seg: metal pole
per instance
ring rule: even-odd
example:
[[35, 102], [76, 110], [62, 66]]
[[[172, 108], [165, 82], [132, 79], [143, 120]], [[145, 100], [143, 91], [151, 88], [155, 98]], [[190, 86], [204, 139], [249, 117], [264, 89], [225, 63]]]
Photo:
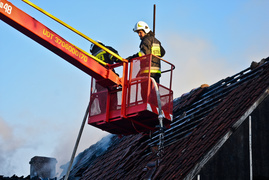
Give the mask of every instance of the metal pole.
[[251, 116], [249, 116], [249, 155], [250, 161], [249, 159], [250, 167], [250, 180], [253, 180], [253, 174], [252, 159], [252, 127], [251, 120]]
[[79, 142], [81, 138], [82, 133], [85, 125], [86, 120], [88, 116], [90, 104], [90, 102], [89, 102], [84, 116], [81, 126], [77, 139], [75, 144], [71, 158], [69, 165], [68, 170], [64, 179], [64, 180], [68, 180], [68, 179], [71, 169], [74, 159], [79, 143]]
[[153, 32], [155, 36], [155, 29], [156, 15], [156, 4], [154, 4], [154, 8], [153, 17]]

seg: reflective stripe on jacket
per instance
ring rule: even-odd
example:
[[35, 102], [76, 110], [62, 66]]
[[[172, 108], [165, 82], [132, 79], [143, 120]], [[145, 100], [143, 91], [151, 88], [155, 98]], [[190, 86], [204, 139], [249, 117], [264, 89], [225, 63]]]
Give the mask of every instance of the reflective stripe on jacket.
[[93, 54], [95, 56], [99, 59], [105, 62], [105, 59], [104, 54], [107, 52], [105, 51], [101, 49], [101, 51], [100, 49], [97, 53]]
[[[99, 59], [107, 63], [112, 64], [116, 61], [118, 61], [118, 59], [113, 56], [105, 51], [99, 47], [98, 46], [94, 46], [93, 50], [91, 51], [92, 55], [96, 56]], [[119, 53], [113, 48], [109, 46], [104, 46], [107, 48], [117, 54]]]
[[[151, 67], [150, 69], [150, 73], [161, 73], [161, 71], [159, 67]], [[147, 67], [142, 69], [141, 68], [141, 73], [149, 73], [149, 67]]]
[[152, 46], [151, 50], [152, 54], [157, 56], [161, 57], [161, 49], [160, 44], [156, 43], [153, 43]]

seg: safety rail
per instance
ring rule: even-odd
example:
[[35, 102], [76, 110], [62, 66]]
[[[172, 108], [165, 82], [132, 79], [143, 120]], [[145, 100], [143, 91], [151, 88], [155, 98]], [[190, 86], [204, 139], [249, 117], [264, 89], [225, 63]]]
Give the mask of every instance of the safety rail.
[[[147, 55], [130, 60], [128, 71], [125, 77], [123, 86], [113, 86], [109, 88], [98, 88], [98, 81], [93, 81], [91, 93], [91, 101], [90, 114], [88, 123], [94, 126], [114, 134], [125, 134], [125, 135], [158, 130], [159, 123], [158, 116], [162, 113], [164, 117], [163, 123], [166, 128], [169, 128], [173, 118], [173, 92], [171, 88], [172, 84], [172, 79], [168, 80], [168, 87], [156, 83], [160, 99], [158, 103], [156, 89], [150, 76], [151, 60], [154, 55]], [[171, 79], [174, 66], [170, 63], [166, 63], [170, 66], [163, 72], [170, 72], [171, 75], [168, 74]], [[147, 73], [142, 73], [141, 69], [145, 64], [148, 70]], [[165, 63], [168, 61], [161, 61]]]
[[[117, 54], [105, 47], [99, 43], [95, 41], [79, 31], [67, 24], [62, 21], [46, 11], [42, 9], [28, 0], [21, 0], [36, 9], [42, 13], [46, 15], [57, 22], [74, 32], [87, 40], [99, 47], [110, 54], [114, 56], [118, 59], [124, 62], [128, 62], [127, 60], [121, 57]], [[101, 61], [97, 58], [92, 57], [92, 55], [88, 54], [91, 57], [100, 63], [104, 65], [108, 65], [108, 64]]]
[[[162, 62], [166, 64], [169, 68], [166, 69], [161, 71], [162, 74], [171, 72], [170, 73], [170, 77], [168, 81], [168, 86], [166, 87], [161, 84], [158, 84], [160, 91], [167, 91], [166, 96], [162, 93], [160, 93], [161, 97], [163, 98], [167, 96], [170, 99], [167, 101], [171, 102], [173, 101], [172, 96], [173, 98], [172, 85], [172, 77], [173, 71], [176, 67], [171, 63], [159, 57], [152, 54], [150, 54], [137, 58], [135, 58], [130, 61], [129, 80], [129, 90], [131, 90], [131, 87], [135, 85], [133, 84], [141, 85], [146, 82], [147, 86], [147, 87], [150, 87], [150, 78], [151, 74], [150, 72], [152, 60], [153, 57], [160, 59], [160, 66], [163, 67], [163, 66]], [[149, 72], [148, 70], [147, 73], [141, 73], [141, 70], [142, 66], [145, 66], [149, 68]], [[148, 89], [146, 93], [149, 98], [151, 93], [153, 98], [154, 96], [154, 91], [153, 93], [151, 92], [149, 88]], [[136, 87], [136, 91], [134, 92], [138, 93], [139, 91], [138, 87]], [[167, 104], [163, 103], [162, 102], [162, 107], [163, 107]], [[130, 102], [131, 97], [127, 97], [129, 98], [128, 102]], [[129, 96], [132, 94], [129, 91]], [[172, 109], [168, 110], [170, 111], [171, 110], [172, 112]]]

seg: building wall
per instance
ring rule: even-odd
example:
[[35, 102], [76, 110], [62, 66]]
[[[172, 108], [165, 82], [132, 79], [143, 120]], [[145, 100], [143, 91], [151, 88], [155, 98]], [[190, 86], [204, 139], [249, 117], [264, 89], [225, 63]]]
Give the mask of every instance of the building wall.
[[[199, 174], [200, 174], [200, 180], [243, 180], [250, 179], [250, 167], [249, 134], [249, 122], [248, 117], [242, 124], [232, 135], [225, 143], [220, 149], [208, 162], [202, 169]], [[253, 178], [257, 180], [260, 179], [269, 179], [269, 113], [269, 97], [267, 97], [253, 112], [251, 115], [252, 123], [252, 157]]]
[[268, 180], [269, 178], [269, 97], [267, 97], [265, 101], [252, 113], [253, 140], [253, 146], [252, 144], [253, 150], [253, 158], [254, 156], [253, 163], [253, 173], [254, 177], [267, 177]]

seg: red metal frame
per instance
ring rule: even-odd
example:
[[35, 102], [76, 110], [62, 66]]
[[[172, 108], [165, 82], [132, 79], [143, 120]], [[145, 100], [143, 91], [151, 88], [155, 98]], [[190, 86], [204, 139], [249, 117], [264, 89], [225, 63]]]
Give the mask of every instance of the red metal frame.
[[[148, 64], [150, 70], [151, 65], [151, 61], [152, 55], [147, 55], [142, 57], [131, 60], [129, 64], [129, 75], [128, 72], [127, 65], [125, 66], [124, 71], [124, 82], [122, 87], [118, 87], [117, 91], [122, 93], [117, 95], [121, 97], [121, 104], [118, 104], [121, 108], [116, 110], [111, 108], [115, 106], [110, 103], [110, 99], [111, 95], [116, 92], [111, 90], [106, 91], [108, 99], [106, 106], [107, 108], [105, 114], [90, 115], [88, 121], [89, 124], [101, 129], [109, 132], [115, 134], [135, 134], [141, 132], [148, 132], [149, 130], [154, 131], [158, 129], [157, 126], [159, 125], [158, 116], [158, 109], [157, 100], [156, 94], [152, 93], [152, 88], [153, 88], [149, 72], [147, 75], [139, 76], [139, 69], [137, 69], [140, 63], [144, 62], [144, 63]], [[171, 89], [171, 78], [169, 87], [164, 87], [163, 85], [159, 84], [161, 100], [164, 99], [166, 100], [162, 103], [164, 118], [163, 123], [168, 128], [172, 120], [173, 101], [173, 93]], [[141, 83], [146, 83], [146, 99], [143, 99], [141, 90], [142, 86]], [[171, 68], [162, 72], [169, 72], [172, 74], [174, 67], [173, 65], [165, 61], [163, 62], [171, 65]], [[95, 92], [91, 91], [91, 97], [95, 99]], [[95, 101], [92, 98], [91, 101]], [[165, 92], [165, 94], [161, 93]]]

